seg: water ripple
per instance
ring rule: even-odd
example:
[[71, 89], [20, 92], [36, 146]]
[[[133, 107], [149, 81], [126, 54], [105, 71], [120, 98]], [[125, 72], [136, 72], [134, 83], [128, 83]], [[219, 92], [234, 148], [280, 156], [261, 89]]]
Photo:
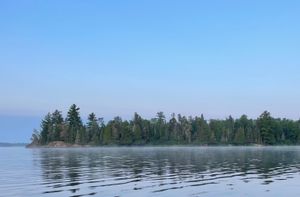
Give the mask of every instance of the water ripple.
[[[299, 187], [300, 173], [300, 147], [283, 147], [279, 148], [259, 147], [206, 147], [190, 148], [186, 147], [140, 148], [102, 148], [70, 149], [20, 149], [0, 150], [0, 174], [0, 193], [5, 196], [62, 196], [77, 197], [98, 195], [103, 196], [159, 196], [163, 194], [167, 196], [217, 196], [223, 194], [231, 196], [242, 196], [246, 194], [252, 194], [258, 196], [266, 195], [266, 192], [270, 196], [279, 195], [281, 186], [290, 189], [285, 191], [290, 196], [296, 196]], [[9, 151], [20, 151], [19, 155], [24, 155], [15, 160], [7, 159], [2, 156], [13, 154]]]

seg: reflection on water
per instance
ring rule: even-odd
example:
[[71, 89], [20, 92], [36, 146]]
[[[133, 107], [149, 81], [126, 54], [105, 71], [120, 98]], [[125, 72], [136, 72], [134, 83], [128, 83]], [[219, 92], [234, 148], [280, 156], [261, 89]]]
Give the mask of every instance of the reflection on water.
[[[2, 162], [0, 164], [2, 177], [0, 179], [0, 192], [5, 196], [68, 196], [72, 197], [87, 196], [167, 196], [245, 196], [249, 195], [266, 196], [282, 195], [299, 196], [300, 176], [300, 147], [294, 147], [165, 147], [161, 148], [141, 147], [135, 148], [96, 148], [74, 149], [10, 149], [0, 150]], [[7, 156], [12, 159], [4, 159], [3, 154]], [[13, 159], [19, 155], [19, 159]]]

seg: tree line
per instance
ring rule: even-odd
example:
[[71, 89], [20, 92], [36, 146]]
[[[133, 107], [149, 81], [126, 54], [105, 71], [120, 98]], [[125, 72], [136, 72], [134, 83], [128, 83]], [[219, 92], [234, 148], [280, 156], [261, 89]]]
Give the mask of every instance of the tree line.
[[102, 145], [182, 145], [186, 144], [203, 145], [224, 145], [228, 144], [239, 145], [262, 144], [263, 145], [289, 144], [300, 144], [300, 120], [296, 121], [287, 119], [273, 118], [269, 112], [265, 111], [256, 119], [250, 119], [244, 114], [240, 118], [236, 119], [230, 116], [224, 120], [214, 119], [206, 120], [203, 115], [194, 117], [171, 114], [171, 119], [167, 120], [163, 112], [158, 112], [155, 118], [149, 120], [142, 118], [139, 114], [135, 113], [132, 120], [122, 120], [121, 117], [117, 117], [105, 123], [103, 118], [97, 118], [94, 113], [89, 114], [88, 119], [85, 125], [80, 116], [80, 109], [74, 103], [70, 108], [65, 119], [60, 111], [56, 110], [52, 113], [48, 113], [42, 121], [39, 130], [34, 130], [31, 140], [33, 144], [40, 145], [46, 145], [54, 141], [63, 141], [70, 144], [87, 145], [101, 146]]

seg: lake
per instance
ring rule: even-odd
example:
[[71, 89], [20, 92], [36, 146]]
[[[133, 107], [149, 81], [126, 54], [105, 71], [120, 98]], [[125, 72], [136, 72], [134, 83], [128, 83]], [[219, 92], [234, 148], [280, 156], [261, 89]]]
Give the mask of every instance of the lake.
[[180, 197], [184, 196], [197, 197], [234, 196], [238, 197], [243, 196], [300, 196], [300, 147], [293, 146], [289, 147], [130, 147], [79, 148], [53, 149], [28, 149], [20, 147], [0, 148], [0, 195], [7, 197], [27, 196], [34, 197], [79, 197], [90, 196], [113, 197], [139, 197], [143, 196]]

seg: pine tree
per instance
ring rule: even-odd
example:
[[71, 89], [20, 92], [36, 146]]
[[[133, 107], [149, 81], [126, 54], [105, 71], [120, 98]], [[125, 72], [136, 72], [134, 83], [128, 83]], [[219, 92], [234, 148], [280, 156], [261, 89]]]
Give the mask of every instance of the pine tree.
[[49, 112], [42, 121], [41, 126], [41, 131], [40, 138], [41, 136], [40, 142], [42, 145], [46, 145], [50, 141], [49, 136], [51, 129], [51, 124], [52, 126], [51, 119], [51, 115]]
[[136, 113], [135, 112], [134, 117], [132, 123], [133, 124], [132, 128], [133, 132], [134, 142], [136, 144], [142, 144], [144, 143], [142, 137], [143, 136], [142, 131], [142, 125], [141, 127], [142, 122], [142, 118]]
[[[77, 136], [81, 136], [80, 135], [80, 132], [82, 132], [82, 129], [83, 125], [80, 116], [79, 112], [80, 108], [78, 108], [74, 103], [70, 108], [68, 112], [66, 120], [68, 127], [67, 136], [67, 140], [69, 143], [73, 143], [77, 140]], [[79, 138], [81, 137], [78, 137]]]
[[94, 145], [100, 144], [100, 125], [99, 127], [98, 121], [95, 114], [94, 113], [90, 113], [88, 117], [88, 120], [86, 128], [86, 138], [87, 142], [88, 142]]
[[259, 128], [262, 141], [262, 143], [271, 145], [275, 143], [275, 139], [274, 134], [272, 130], [273, 119], [270, 114], [269, 112], [265, 111], [260, 116], [257, 123]]
[[52, 126], [50, 136], [50, 140], [53, 141], [60, 141], [61, 139], [61, 134], [64, 128], [64, 121], [61, 112], [57, 110], [55, 110], [51, 115], [51, 122]]
[[112, 144], [112, 132], [111, 125], [109, 122], [104, 129], [103, 133], [103, 137], [102, 144], [107, 145]]

